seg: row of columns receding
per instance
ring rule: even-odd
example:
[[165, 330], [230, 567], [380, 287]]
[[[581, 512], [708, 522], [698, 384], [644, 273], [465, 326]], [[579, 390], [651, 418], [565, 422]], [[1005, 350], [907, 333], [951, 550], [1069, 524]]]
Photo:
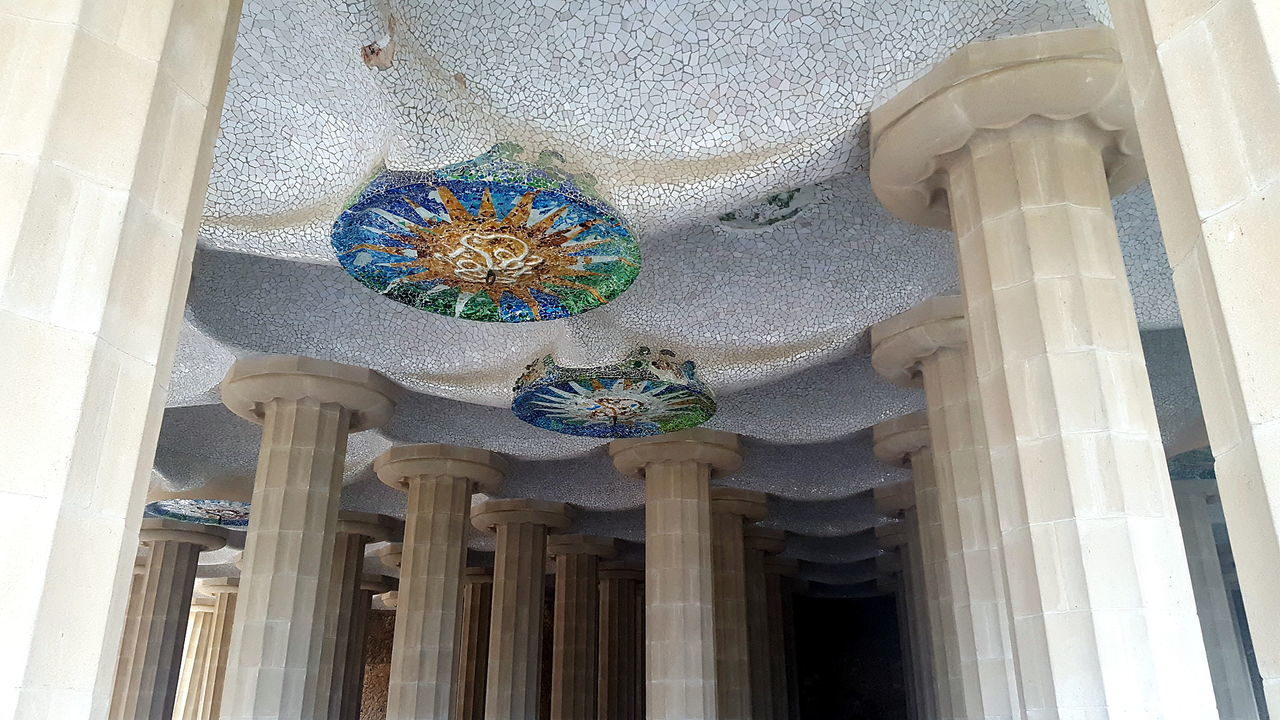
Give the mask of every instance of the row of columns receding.
[[[562, 533], [572, 524], [573, 508], [565, 503], [497, 498], [472, 506], [475, 493], [496, 493], [510, 469], [503, 456], [485, 450], [439, 444], [395, 446], [373, 462], [379, 479], [407, 494], [402, 541], [382, 548], [381, 561], [399, 569], [398, 589], [382, 596], [396, 610], [387, 699], [387, 718], [537, 718], [541, 699], [547, 557], [554, 561], [555, 588], [550, 703], [551, 720], [662, 718], [777, 719], [795, 717], [795, 672], [787, 666], [792, 562], [773, 557], [784, 548], [784, 533], [751, 525], [767, 513], [764, 493], [710, 486], [713, 475], [737, 470], [743, 459], [736, 434], [695, 429], [652, 438], [614, 441], [608, 448], [618, 469], [645, 481], [646, 545], [644, 569], [609, 562], [617, 554], [613, 539]], [[223, 545], [218, 530], [158, 519], [145, 520], [112, 717], [168, 719], [175, 711], [192, 718], [345, 720], [358, 716], [366, 616], [379, 580], [363, 574], [366, 545], [394, 538], [394, 520], [337, 509], [347, 434], [386, 423], [395, 407], [396, 389], [377, 372], [310, 358], [264, 356], [237, 361], [222, 384], [223, 401], [236, 413], [264, 427], [240, 578], [201, 584], [214, 598], [206, 619], [205, 600], [192, 603], [197, 554]], [[466, 567], [468, 524], [494, 534], [494, 568]]]
[[[872, 113], [872, 182], [883, 204], [904, 220], [955, 230], [962, 287], [972, 433], [977, 444], [979, 503], [927, 510], [930, 493], [971, 493], [973, 474], [937, 472], [944, 444], [931, 398], [928, 449], [911, 453], [911, 465], [935, 470], [903, 522], [917, 531], [903, 556], [905, 587], [948, 575], [950, 605], [928, 591], [902, 594], [908, 630], [936, 627], [959, 598], [982, 611], [974, 626], [998, 625], [950, 675], [979, 683], [984, 716], [1068, 717], [1213, 718], [1213, 684], [1194, 616], [1192, 585], [1160, 456], [1148, 385], [1108, 200], [1148, 169], [1217, 466], [1223, 511], [1234, 534], [1241, 592], [1253, 627], [1259, 669], [1272, 716], [1280, 710], [1280, 497], [1274, 319], [1280, 156], [1273, 121], [1280, 113], [1280, 54], [1270, 0], [1190, 3], [1108, 0], [1117, 33], [1099, 29], [1014, 38], [968, 47]], [[101, 717], [121, 676], [108, 668], [120, 636], [140, 498], [149, 474], [239, 17], [239, 1], [153, 2], [149, 13], [102, 14], [86, 1], [5, 14], [18, 55], [43, 57], [39, 73], [19, 62], [3, 70], [11, 88], [28, 103], [24, 121], [0, 127], [13, 181], [5, 186], [15, 230], [0, 288], [0, 320], [13, 348], [0, 369], [12, 406], [0, 435], [8, 464], [0, 539], [29, 555], [10, 567], [13, 592], [0, 594], [0, 613], [15, 631], [0, 651], [0, 715], [18, 718]], [[309, 574], [332, 570], [316, 560], [316, 540], [331, 533], [331, 504], [317, 503], [321, 518], [280, 516], [291, 529], [258, 544], [274, 555], [298, 554], [290, 572], [244, 578], [256, 622], [236, 624], [238, 643], [282, 662], [263, 674], [263, 692], [235, 701], [238, 717], [315, 699], [313, 680], [292, 671], [298, 652], [312, 653], [311, 627], [282, 624], [284, 596], [310, 612], [320, 605]], [[292, 423], [321, 450], [345, 441], [341, 410], [287, 399], [257, 408], [275, 448]], [[258, 488], [268, 511], [325, 464], [271, 460], [265, 443]], [[940, 574], [923, 553], [957, 527], [963, 548]], [[920, 653], [969, 655], [970, 641], [918, 633]], [[75, 282], [59, 281], [50, 254], [79, 257]], [[126, 653], [154, 619], [154, 601], [125, 632]], [[975, 700], [940, 688], [930, 702], [972, 708]], [[98, 219], [91, 237], [66, 230], [87, 216]], [[983, 562], [997, 566], [985, 588]]]

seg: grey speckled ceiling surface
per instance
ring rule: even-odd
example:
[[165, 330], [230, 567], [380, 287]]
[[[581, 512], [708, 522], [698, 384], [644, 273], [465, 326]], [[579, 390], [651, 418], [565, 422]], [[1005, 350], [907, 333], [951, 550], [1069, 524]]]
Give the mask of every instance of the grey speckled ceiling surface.
[[[156, 464], [156, 482], [187, 489], [215, 475], [253, 474], [259, 431], [218, 405], [216, 384], [236, 357], [263, 352], [310, 355], [378, 369], [411, 391], [388, 428], [352, 436], [343, 507], [401, 515], [404, 498], [372, 477], [370, 460], [392, 444], [429, 441], [484, 447], [510, 456], [515, 470], [502, 494], [572, 502], [581, 508], [580, 530], [642, 540], [642, 488], [614, 471], [599, 440], [562, 436], [527, 426], [509, 413], [510, 386], [529, 361], [549, 352], [569, 365], [613, 362], [640, 343], [689, 353], [718, 393], [722, 410], [708, 425], [744, 435], [745, 468], [722, 482], [772, 494], [769, 524], [796, 534], [788, 550], [809, 577], [836, 587], [865, 585], [877, 516], [865, 491], [902, 475], [876, 463], [870, 452], [870, 425], [923, 406], [921, 394], [892, 387], [871, 370], [867, 342], [868, 326], [957, 286], [949, 234], [899, 223], [877, 204], [867, 176], [866, 118], [869, 109], [964, 43], [1001, 36], [1108, 22], [1104, 0], [944, 0], [812, 2], [758, 0], [688, 3], [659, 0], [483, 0], [456, 2], [246, 0], [199, 243], [196, 268]], [[499, 141], [519, 144], [530, 157], [551, 150], [574, 172], [590, 173], [637, 230], [646, 262], [635, 285], [611, 304], [570, 319], [510, 325], [471, 322], [421, 312], [366, 290], [336, 265], [327, 231], [345, 201], [381, 168], [424, 170], [474, 157]], [[1198, 405], [1149, 189], [1143, 185], [1115, 203], [1163, 430], [1168, 439], [1196, 422]], [[385, 35], [394, 17], [394, 63], [383, 73], [365, 66], [359, 49]]]

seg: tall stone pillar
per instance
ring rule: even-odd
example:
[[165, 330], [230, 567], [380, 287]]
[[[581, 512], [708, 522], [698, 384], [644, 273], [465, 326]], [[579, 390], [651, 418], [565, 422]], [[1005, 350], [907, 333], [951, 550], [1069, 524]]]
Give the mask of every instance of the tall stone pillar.
[[955, 618], [967, 717], [1010, 718], [1021, 715], [1021, 701], [1014, 658], [1012, 620], [1008, 607], [1003, 553], [986, 432], [968, 340], [963, 297], [937, 297], [872, 327], [872, 364], [882, 376], [903, 387], [924, 386], [927, 403], [931, 445], [934, 457], [945, 563], [951, 587], [952, 612]]
[[1187, 559], [1219, 714], [1221, 720], [1258, 720], [1259, 713], [1243, 648], [1237, 637], [1207, 502], [1218, 495], [1214, 480], [1182, 480], [1174, 482], [1174, 494], [1187, 555]]
[[129, 674], [132, 670], [133, 663], [132, 654], [135, 648], [142, 604], [142, 594], [147, 562], [146, 553], [150, 551], [144, 547], [139, 549], [131, 578], [130, 589], [126, 607], [126, 616], [116, 666], [116, 670], [108, 718], [112, 720], [126, 720], [124, 714], [129, 707], [126, 700], [129, 687]]
[[1157, 3], [1146, 0], [1109, 0], [1136, 116], [1203, 410], [1224, 512], [1231, 532], [1250, 629], [1271, 716], [1280, 718], [1280, 622], [1280, 574], [1280, 444], [1280, 394], [1274, 381], [1278, 367], [1273, 320], [1280, 306], [1273, 268], [1280, 264], [1280, 248], [1273, 240], [1280, 213], [1275, 187], [1280, 178], [1280, 139], [1273, 119], [1280, 116], [1280, 23], [1273, 0], [1233, 0], [1229, 2]]
[[785, 548], [786, 538], [783, 531], [753, 526], [744, 530], [745, 622], [747, 632], [752, 716], [754, 720], [786, 720], [785, 716], [777, 716], [774, 699], [773, 670], [769, 607], [770, 602], [766, 566], [770, 559]]
[[770, 697], [772, 704], [772, 717], [776, 720], [787, 720], [792, 717], [792, 680], [795, 675], [796, 651], [794, 641], [793, 595], [794, 591], [794, 577], [797, 571], [797, 563], [794, 559], [771, 557], [765, 560], [766, 597], [767, 601], [770, 686]]
[[622, 473], [645, 480], [646, 516], [646, 705], [649, 720], [714, 720], [719, 717], [717, 708], [714, 597], [709, 483], [713, 474], [728, 474], [741, 467], [742, 457], [737, 435], [700, 428], [694, 428], [652, 437], [616, 440], [608, 446], [615, 465]]
[[910, 668], [910, 703], [914, 710], [915, 720], [925, 720], [938, 716], [929, 634], [928, 615], [919, 551], [920, 540], [916, 522], [915, 497], [913, 483], [900, 482], [875, 488], [873, 492], [875, 506], [877, 511], [899, 518], [899, 522], [877, 526], [875, 530], [877, 543], [883, 550], [897, 550], [900, 567], [897, 594], [902, 600], [899, 620], [905, 627], [906, 640], [903, 644], [903, 652], [911, 658], [905, 665]]
[[183, 647], [183, 655], [172, 714], [174, 720], [193, 720], [199, 717], [203, 686], [207, 676], [205, 665], [210, 642], [213, 610], [213, 602], [211, 598], [195, 597], [189, 611], [187, 632]]
[[203, 666], [206, 678], [202, 681], [197, 720], [219, 720], [222, 716], [222, 700], [225, 688], [232, 633], [239, 591], [239, 579], [230, 577], [204, 580], [199, 585], [201, 592], [213, 596], [214, 601], [209, 621], [209, 644]]
[[148, 552], [146, 568], [140, 579], [137, 632], [129, 655], [131, 662], [127, 685], [122, 697], [123, 706], [116, 716], [133, 720], [168, 720], [172, 717], [183, 658], [185, 640], [199, 555], [203, 551], [217, 549], [225, 545], [225, 537], [218, 529], [174, 521], [149, 518], [144, 520], [140, 537]]
[[753, 712], [752, 681], [748, 634], [746, 561], [743, 540], [744, 523], [762, 520], [767, 513], [766, 494], [738, 489], [717, 487], [710, 490], [713, 567], [714, 573], [718, 707], [720, 720], [749, 720], [767, 717], [763, 707]]
[[463, 580], [461, 635], [458, 644], [454, 694], [455, 698], [453, 720], [483, 720], [489, 647], [490, 620], [493, 597], [493, 573], [491, 568], [471, 567], [465, 570]]
[[389, 540], [392, 535], [391, 519], [373, 514], [339, 510], [330, 585], [326, 591], [325, 637], [322, 653], [331, 669], [327, 681], [327, 689], [320, 692], [328, 701], [326, 718], [341, 719], [345, 708], [358, 707], [360, 691], [358, 679], [363, 673], [362, 651], [356, 662], [352, 662], [353, 648], [363, 649], [363, 635], [357, 636], [361, 629], [357, 627], [368, 607], [368, 598], [363, 590], [365, 549], [369, 543]]
[[502, 720], [537, 717], [541, 679], [543, 612], [545, 599], [546, 541], [548, 529], [563, 530], [571, 523], [572, 511], [567, 504], [525, 500], [491, 500], [473, 509], [472, 522], [479, 530], [496, 532], [494, 578], [485, 702], [485, 720]]
[[504, 458], [486, 450], [437, 444], [423, 444], [393, 447], [375, 460], [375, 468], [382, 482], [408, 492], [399, 591], [399, 601], [392, 654], [387, 717], [391, 720], [445, 720], [450, 716], [457, 642], [461, 625], [462, 571], [465, 564], [467, 523], [471, 513], [471, 497], [474, 492], [495, 492], [500, 486], [509, 466]]
[[1134, 718], [1211, 717], [1213, 696], [1136, 322], [1112, 214], [1111, 194], [1134, 185], [1143, 171], [1119, 58], [1110, 29], [1088, 28], [978, 43], [961, 50], [872, 113], [872, 185], [884, 205], [904, 220], [956, 230], [960, 272], [993, 471], [1025, 712], [1063, 716], [1102, 712]]
[[601, 563], [599, 574], [599, 645], [598, 668], [598, 720], [643, 720], [638, 696], [643, 682], [643, 636], [638, 622], [643, 609], [642, 595], [643, 569], [632, 567], [619, 561]]
[[954, 614], [948, 611], [951, 606], [950, 575], [947, 571], [935, 470], [926, 413], [912, 413], [878, 424], [873, 429], [874, 451], [877, 458], [888, 465], [910, 468], [916, 508], [910, 512], [910, 525], [914, 527], [919, 550], [913, 560], [918, 561], [924, 610], [927, 615], [927, 638], [933, 685], [933, 697], [940, 717], [965, 717], [965, 697], [958, 651], [958, 635]]
[[369, 615], [374, 597], [380, 594], [389, 592], [392, 585], [385, 576], [367, 574], [362, 577], [353, 614], [348, 644], [345, 649], [347, 665], [354, 670], [344, 675], [344, 685], [342, 689], [343, 703], [339, 709], [338, 720], [358, 720], [361, 710], [366, 664], [366, 643]]
[[555, 563], [555, 581], [550, 720], [597, 720], [597, 672], [599, 629], [599, 608], [598, 573], [600, 560], [615, 557], [616, 551], [614, 539], [583, 535], [556, 535], [549, 540], [547, 548]]
[[332, 657], [325, 654], [326, 623], [337, 527], [338, 499], [349, 433], [380, 426], [390, 419], [398, 391], [386, 378], [371, 370], [310, 358], [286, 356], [260, 356], [237, 360], [222, 383], [222, 400], [235, 414], [264, 426], [254, 487], [251, 519], [241, 567], [240, 616], [234, 626], [223, 712], [228, 720], [308, 720], [328, 714]]
[[108, 711], [137, 535], [182, 318], [196, 238], [239, 18], [239, 0], [154, 0], [125, 13], [104, 8], [95, 0], [57, 3], [7, 3], [0, 11], [0, 47], [6, 48], [0, 80], [7, 101], [0, 125], [0, 330], [0, 385], [6, 388], [6, 407], [23, 409], [0, 418], [0, 456], [6, 459], [0, 490], [0, 547], [22, 548], [23, 561], [6, 565], [5, 582], [24, 591], [0, 594], [0, 617], [8, 631], [0, 648], [0, 718], [104, 717]]

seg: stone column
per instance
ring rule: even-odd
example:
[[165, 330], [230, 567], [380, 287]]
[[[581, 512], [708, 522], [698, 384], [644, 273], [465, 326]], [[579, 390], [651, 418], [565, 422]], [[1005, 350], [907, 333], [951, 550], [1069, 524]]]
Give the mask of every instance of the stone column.
[[145, 548], [139, 548], [132, 574], [121, 643], [118, 654], [110, 708], [108, 716], [110, 720], [126, 720], [124, 713], [128, 707], [126, 699], [129, 686], [129, 674], [132, 670], [132, 654], [135, 648], [142, 604], [142, 593], [147, 562], [146, 553], [150, 551]]
[[717, 487], [710, 490], [712, 543], [715, 599], [716, 672], [719, 715], [720, 720], [750, 720], [769, 717], [766, 709], [757, 707], [753, 713], [753, 678], [751, 672], [748, 633], [746, 563], [743, 539], [744, 523], [762, 520], [767, 513], [766, 494], [738, 489]]
[[0, 79], [7, 100], [0, 126], [0, 208], [0, 337], [4, 338], [0, 377], [10, 411], [0, 422], [0, 456], [7, 460], [0, 492], [0, 547], [22, 548], [23, 561], [6, 565], [6, 582], [25, 591], [0, 594], [0, 615], [8, 631], [0, 649], [0, 718], [104, 717], [108, 711], [137, 535], [183, 313], [193, 253], [239, 18], [239, 0], [154, 0], [125, 13], [89, 0], [58, 3], [6, 3], [0, 11], [0, 46], [7, 48]]
[[239, 590], [239, 579], [229, 577], [204, 580], [199, 585], [201, 592], [214, 596], [214, 603], [210, 619], [210, 640], [205, 661], [203, 665], [206, 676], [202, 684], [197, 720], [219, 720], [222, 716], [222, 704], [227, 673], [227, 667]]
[[916, 559], [919, 564], [924, 609], [927, 615], [927, 637], [933, 684], [933, 696], [940, 717], [965, 717], [965, 698], [958, 652], [958, 635], [954, 614], [947, 611], [951, 606], [950, 575], [946, 569], [939, 503], [932, 450], [929, 444], [929, 430], [926, 413], [913, 413], [878, 424], [873, 429], [875, 456], [886, 464], [910, 468], [916, 508], [911, 517], [919, 549]]
[[1271, 716], [1280, 718], [1280, 622], [1280, 573], [1280, 460], [1280, 392], [1273, 380], [1279, 373], [1273, 319], [1280, 305], [1273, 269], [1280, 264], [1280, 247], [1273, 241], [1280, 214], [1275, 187], [1280, 178], [1280, 145], [1274, 119], [1280, 116], [1280, 25], [1273, 0], [1239, 0], [1174, 4], [1135, 0], [1109, 0], [1136, 116], [1203, 410], [1225, 515], [1231, 531], [1250, 628]]
[[736, 434], [695, 428], [652, 437], [616, 440], [608, 446], [615, 465], [622, 473], [645, 479], [646, 515], [646, 701], [649, 720], [714, 720], [718, 717], [714, 607], [714, 582], [711, 543], [710, 480], [713, 474], [728, 474], [741, 467], [742, 455]]
[[140, 536], [144, 546], [149, 550], [146, 567], [140, 581], [137, 629], [133, 647], [128, 654], [132, 661], [122, 699], [124, 706], [112, 715], [131, 720], [169, 720], [173, 714], [199, 555], [202, 551], [217, 549], [225, 545], [225, 535], [214, 528], [167, 520], [145, 519]]
[[1173, 487], [1200, 624], [1209, 661], [1210, 672], [1221, 720], [1258, 720], [1259, 714], [1246, 659], [1236, 633], [1207, 501], [1218, 496], [1214, 480], [1182, 480], [1174, 482]]
[[199, 716], [203, 690], [202, 686], [206, 679], [206, 669], [207, 655], [211, 639], [213, 600], [206, 597], [195, 597], [189, 611], [187, 632], [183, 647], [183, 654], [172, 713], [174, 720], [193, 720]]
[[332, 584], [339, 493], [349, 433], [383, 425], [392, 414], [398, 389], [383, 376], [370, 370], [311, 358], [284, 356], [260, 356], [237, 360], [222, 383], [222, 400], [235, 414], [264, 426], [254, 488], [251, 519], [242, 562], [240, 616], [234, 627], [224, 712], [228, 720], [307, 720], [328, 715], [332, 657], [324, 655], [329, 588]]
[[494, 580], [485, 702], [485, 720], [502, 720], [537, 717], [541, 679], [543, 612], [545, 598], [546, 538], [549, 529], [562, 530], [570, 524], [572, 512], [567, 504], [525, 500], [491, 500], [473, 509], [472, 521], [479, 530], [496, 532]]
[[598, 668], [598, 720], [642, 720], [638, 696], [643, 680], [642, 667], [643, 639], [638, 619], [643, 610], [642, 593], [643, 569], [632, 567], [619, 561], [601, 563], [599, 573], [599, 645]]
[[788, 558], [770, 557], [765, 560], [764, 569], [765, 574], [768, 621], [768, 637], [770, 681], [770, 696], [772, 703], [772, 717], [776, 720], [786, 720], [792, 716], [793, 699], [791, 694], [796, 660], [795, 654], [793, 606], [794, 578], [797, 571], [797, 561]]
[[614, 539], [583, 535], [556, 535], [548, 541], [547, 548], [555, 563], [555, 584], [553, 630], [553, 659], [550, 720], [596, 720], [599, 603], [598, 572], [600, 560], [615, 557], [616, 551]]
[[482, 720], [484, 716], [484, 705], [488, 662], [490, 625], [493, 596], [493, 573], [491, 568], [472, 567], [465, 570], [463, 580], [461, 635], [459, 639], [455, 674], [454, 707], [453, 720]]
[[924, 225], [954, 226], [978, 384], [993, 469], [1024, 706], [1028, 714], [1110, 713], [1133, 718], [1211, 717], [1213, 696], [1140, 340], [1112, 213], [1111, 194], [1132, 186], [1144, 172], [1122, 71], [1110, 29], [1089, 28], [998, 40], [962, 49], [873, 113], [872, 182], [879, 198], [898, 216]]
[[914, 484], [907, 482], [900, 482], [875, 488], [873, 493], [876, 510], [897, 518], [898, 522], [877, 526], [875, 532], [878, 545], [883, 549], [897, 549], [900, 566], [898, 593], [902, 599], [903, 606], [899, 621], [906, 625], [907, 641], [902, 649], [910, 658], [912, 704], [915, 708], [916, 720], [925, 720], [938, 716], [930, 641], [929, 620], [919, 550], [920, 542], [916, 519]]
[[344, 685], [342, 689], [343, 702], [339, 710], [338, 720], [358, 720], [361, 709], [366, 663], [366, 643], [369, 615], [374, 596], [390, 591], [392, 585], [384, 575], [364, 575], [359, 586], [359, 590], [353, 612], [349, 641], [345, 649], [347, 666], [354, 670], [344, 675]]
[[1014, 659], [1012, 621], [1009, 611], [995, 489], [986, 439], [986, 432], [968, 340], [962, 297], [936, 297], [872, 327], [872, 364], [883, 377], [904, 387], [925, 386], [931, 445], [934, 455], [944, 559], [951, 588], [952, 611], [958, 635], [958, 650], [968, 718], [1013, 718], [1021, 714], [1021, 702]]
[[461, 621], [462, 570], [465, 564], [467, 523], [470, 517], [472, 493], [497, 491], [509, 467], [505, 459], [486, 450], [438, 444], [420, 444], [394, 447], [376, 459], [374, 465], [380, 479], [388, 485], [407, 491], [406, 517], [399, 590], [401, 612], [397, 612], [392, 656], [387, 719], [391, 720], [448, 719], [453, 695], [455, 656]]
[[777, 717], [775, 711], [769, 619], [769, 591], [765, 568], [769, 558], [785, 549], [786, 537], [784, 532], [751, 525], [744, 532], [745, 623], [747, 631], [752, 716], [753, 720], [785, 720], [785, 716]]
[[361, 602], [367, 612], [367, 600], [362, 589], [366, 544], [388, 540], [392, 533], [392, 519], [373, 514], [339, 510], [330, 585], [326, 591], [326, 627], [322, 655], [331, 669], [326, 688], [319, 691], [328, 701], [326, 718], [342, 718], [343, 708], [358, 707], [360, 688], [358, 680], [363, 671], [362, 656], [352, 665], [353, 646], [363, 649], [363, 636], [357, 636]]

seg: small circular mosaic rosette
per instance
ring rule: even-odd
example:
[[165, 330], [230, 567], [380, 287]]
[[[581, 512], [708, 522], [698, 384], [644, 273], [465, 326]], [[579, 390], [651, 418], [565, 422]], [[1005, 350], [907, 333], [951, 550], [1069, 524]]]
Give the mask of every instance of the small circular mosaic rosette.
[[249, 522], [250, 504], [246, 502], [208, 499], [167, 499], [148, 503], [145, 507], [145, 515], [149, 517], [164, 518], [191, 523], [236, 528], [246, 528]]
[[343, 212], [333, 226], [332, 243], [341, 265], [360, 282], [379, 293], [410, 306], [442, 315], [480, 321], [512, 323], [555, 319], [580, 314], [611, 301], [629, 287], [639, 272], [641, 260], [637, 241], [611, 206], [586, 192], [565, 172], [513, 160], [497, 148], [477, 159], [431, 172], [382, 172]]
[[712, 390], [697, 377], [694, 361], [682, 360], [669, 350], [653, 351], [643, 346], [619, 364], [593, 368], [564, 368], [557, 365], [551, 355], [532, 363], [516, 384], [512, 410], [521, 420], [545, 429], [565, 434], [604, 438], [618, 438], [651, 436], [700, 425], [712, 417], [717, 408]]

